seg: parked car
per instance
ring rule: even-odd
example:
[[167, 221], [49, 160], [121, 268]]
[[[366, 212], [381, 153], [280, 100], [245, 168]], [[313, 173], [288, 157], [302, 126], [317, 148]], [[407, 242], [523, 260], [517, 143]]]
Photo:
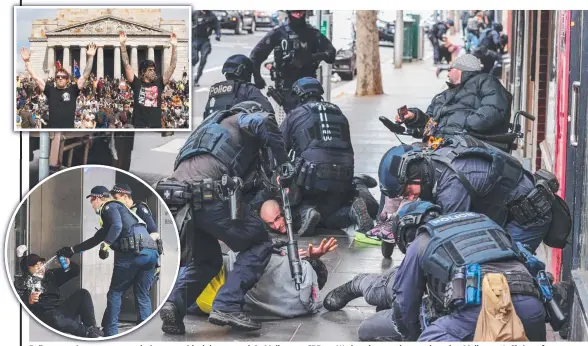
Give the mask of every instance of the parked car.
[[[235, 34], [240, 35], [243, 31], [247, 30], [248, 33], [253, 33], [256, 28], [256, 24], [251, 11], [223, 10], [214, 10], [213, 12], [217, 17], [220, 23], [221, 29], [225, 29], [234, 30]], [[250, 12], [247, 15], [246, 12]]]
[[[275, 20], [271, 11], [254, 11], [254, 16], [257, 27], [273, 27], [279, 24], [276, 22], [277, 16], [275, 16]], [[278, 12], [280, 11], [275, 11]]]
[[335, 61], [332, 65], [332, 72], [339, 74], [342, 80], [352, 80], [356, 74], [356, 62], [357, 58], [356, 53], [356, 44], [354, 39], [351, 38], [347, 39], [338, 39], [337, 42], [334, 42], [336, 48], [338, 49]]
[[389, 22], [379, 19], [378, 19], [376, 23], [377, 25], [379, 36], [379, 40], [385, 42], [389, 42], [393, 44], [394, 44], [395, 29], [395, 25], [393, 22]]

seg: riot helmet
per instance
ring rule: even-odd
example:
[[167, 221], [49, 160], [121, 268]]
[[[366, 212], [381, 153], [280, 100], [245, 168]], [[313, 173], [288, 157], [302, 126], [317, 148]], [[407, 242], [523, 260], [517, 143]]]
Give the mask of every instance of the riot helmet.
[[419, 200], [405, 204], [399, 208], [393, 221], [392, 222], [392, 230], [396, 243], [403, 254], [406, 254], [406, 251], [409, 245], [413, 242], [417, 235], [417, 230], [420, 226], [433, 219], [439, 217], [442, 213], [442, 208], [439, 206], [426, 201]]
[[230, 110], [233, 114], [244, 112], [250, 114], [258, 112], [263, 112], [264, 110], [261, 104], [257, 102], [253, 101], [243, 101], [233, 106]]
[[446, 22], [447, 26], [452, 27], [454, 26], [454, 21], [452, 19], [448, 19]]
[[240, 54], [236, 54], [229, 57], [225, 62], [222, 68], [222, 73], [226, 76], [227, 80], [236, 80], [246, 82], [250, 82], [252, 77], [254, 68], [253, 63], [250, 58], [244, 55]]
[[503, 25], [501, 23], [498, 23], [494, 24], [494, 30], [495, 30], [499, 33], [503, 31]]
[[311, 97], [316, 97], [322, 99], [322, 95], [324, 94], [324, 90], [321, 84], [317, 79], [310, 77], [303, 77], [295, 82], [292, 87], [291, 95], [298, 97], [301, 102], [305, 101]]
[[306, 17], [307, 11], [305, 10], [287, 10], [286, 12], [288, 16], [288, 23], [292, 29], [292, 30], [297, 31], [302, 29], [306, 27]]
[[420, 152], [422, 149], [418, 147], [404, 144], [393, 147], [386, 152], [382, 158], [378, 170], [378, 177], [382, 194], [390, 198], [399, 197], [403, 189], [403, 183], [400, 182], [399, 177], [400, 168], [403, 157], [406, 153], [416, 152]]

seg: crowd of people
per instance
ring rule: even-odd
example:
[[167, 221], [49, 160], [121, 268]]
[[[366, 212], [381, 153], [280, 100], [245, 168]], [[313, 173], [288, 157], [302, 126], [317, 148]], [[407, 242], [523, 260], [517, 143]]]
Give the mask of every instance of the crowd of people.
[[502, 68], [502, 56], [505, 54], [508, 38], [506, 34], [502, 33], [503, 27], [501, 23], [495, 21], [495, 11], [491, 10], [486, 11], [478, 10], [467, 10], [462, 12], [461, 17], [461, 33], [464, 45], [457, 44], [450, 39], [447, 34], [449, 29], [455, 25], [455, 21], [451, 19], [437, 22], [428, 29], [428, 36], [434, 51], [434, 65], [440, 65], [437, 70], [437, 76], [442, 71], [448, 71], [450, 65], [456, 58], [465, 54], [472, 54], [481, 60], [482, 67], [482, 71], [493, 75], [498, 78], [501, 78]]
[[[76, 109], [73, 127], [77, 129], [126, 128], [133, 128], [133, 92], [128, 81], [123, 77], [115, 79], [109, 76], [98, 78], [91, 74], [76, 101]], [[35, 85], [34, 81], [26, 77], [16, 76], [17, 91], [16, 98], [17, 126], [21, 128], [36, 128], [41, 129], [46, 127], [49, 117], [47, 98]], [[165, 86], [161, 105], [162, 113], [162, 128], [189, 128], [189, 85], [186, 72], [180, 81], [171, 80], [169, 84]], [[46, 79], [46, 83], [54, 83], [54, 78], [50, 77]], [[76, 79], [72, 78], [71, 83], [75, 83]]]
[[[290, 10], [287, 24], [273, 29], [254, 47], [249, 57], [238, 55], [228, 57], [222, 69], [226, 79], [211, 86], [204, 122], [192, 133], [177, 155], [171, 176], [159, 182], [156, 188], [176, 218], [181, 237], [181, 272], [165, 305], [160, 309], [163, 333], [186, 334], [185, 317], [188, 313], [208, 314], [208, 323], [248, 331], [262, 329], [261, 319], [294, 317], [316, 314], [323, 307], [331, 311], [342, 309], [352, 300], [363, 296], [368, 304], [378, 307], [375, 314], [361, 322], [358, 332], [360, 341], [546, 341], [546, 315], [550, 315], [553, 330], [560, 330], [566, 319], [556, 312], [559, 301], [542, 264], [533, 254], [542, 242], [557, 249], [565, 246], [572, 221], [555, 194], [559, 185], [553, 173], [528, 171], [510, 153], [519, 135], [510, 122], [512, 96], [496, 77], [485, 71], [489, 66], [475, 53], [495, 42], [494, 32], [480, 31], [481, 42], [471, 54], [455, 54], [448, 58], [448, 88], [432, 98], [426, 110], [413, 107], [400, 107], [393, 128], [403, 130], [399, 134], [420, 139], [415, 143], [393, 146], [381, 157], [377, 178], [356, 175], [351, 129], [347, 117], [336, 104], [323, 100], [324, 91], [315, 74], [315, 62], [332, 63], [336, 55], [330, 41], [307, 23], [305, 10]], [[356, 241], [379, 240], [383, 244], [394, 244], [405, 256], [400, 265], [379, 275], [364, 273], [321, 296], [330, 272], [320, 258], [338, 247], [335, 239], [325, 239], [317, 246], [309, 243], [308, 250], [297, 251], [294, 244], [270, 233], [313, 236], [318, 228], [339, 229], [354, 226]], [[259, 73], [260, 66], [272, 50], [276, 54], [272, 86], [267, 93], [287, 114], [279, 126], [267, 99], [261, 92], [266, 86]], [[439, 43], [458, 49], [443, 38], [453, 21], [436, 23], [428, 33], [435, 48], [435, 63], [441, 63]], [[207, 11], [195, 11], [195, 24], [207, 46], [216, 23]], [[488, 12], [483, 19], [489, 30], [501, 31]], [[378, 204], [368, 189], [380, 185], [381, 199]], [[498, 320], [518, 321], [514, 325], [490, 324]], [[231, 251], [223, 255], [219, 242], [223, 242]]]

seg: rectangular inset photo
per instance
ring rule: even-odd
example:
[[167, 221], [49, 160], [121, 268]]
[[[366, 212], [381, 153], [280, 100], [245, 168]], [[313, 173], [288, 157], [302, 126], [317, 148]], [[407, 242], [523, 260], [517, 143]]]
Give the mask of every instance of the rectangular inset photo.
[[96, 6], [70, 7], [42, 6], [14, 7], [15, 36], [14, 62], [15, 84], [15, 131], [174, 131], [191, 130], [190, 74], [189, 49], [191, 45], [191, 6], [169, 6], [165, 7], [143, 6], [108, 7]]

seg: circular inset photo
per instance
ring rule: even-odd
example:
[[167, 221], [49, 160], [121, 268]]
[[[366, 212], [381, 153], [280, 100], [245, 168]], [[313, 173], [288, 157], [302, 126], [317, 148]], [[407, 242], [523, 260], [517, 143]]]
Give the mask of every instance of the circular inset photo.
[[112, 167], [93, 165], [86, 165], [63, 170], [42, 181], [25, 196], [14, 213], [7, 233], [5, 259], [7, 272], [12, 288], [23, 306], [39, 323], [61, 335], [82, 340], [111, 339], [128, 333], [140, 327], [157, 313], [169, 295], [177, 277], [180, 257], [178, 232], [172, 215], [161, 197], [148, 185], [132, 174]]

